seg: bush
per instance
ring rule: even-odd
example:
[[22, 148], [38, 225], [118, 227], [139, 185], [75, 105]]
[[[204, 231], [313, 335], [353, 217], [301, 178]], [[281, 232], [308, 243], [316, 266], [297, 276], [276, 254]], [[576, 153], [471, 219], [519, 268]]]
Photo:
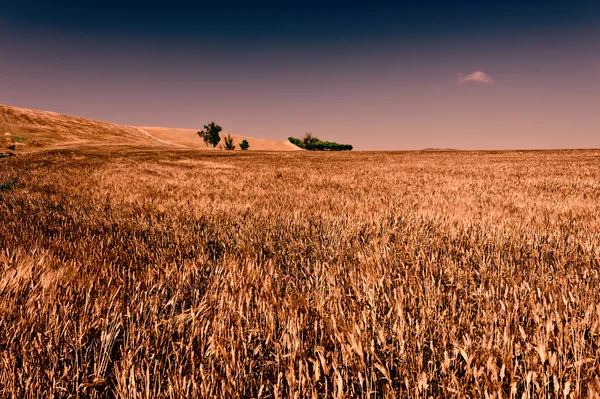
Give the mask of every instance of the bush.
[[212, 121], [208, 125], [204, 125], [204, 130], [196, 132], [204, 141], [208, 145], [212, 145], [214, 149], [219, 143], [220, 141], [220, 133], [223, 129]]
[[288, 140], [293, 144], [301, 148], [306, 149], [306, 148], [302, 140], [299, 139], [294, 137], [289, 137]]
[[249, 147], [250, 146], [247, 140], [245, 138], [239, 145], [241, 150], [247, 150]]
[[235, 150], [235, 144], [233, 144], [233, 139], [229, 133], [224, 139], [225, 147], [226, 150]]
[[316, 146], [320, 141], [317, 137], [312, 137], [312, 133], [308, 132], [304, 134], [306, 135], [302, 141], [305, 147], [305, 148], [310, 149]]
[[333, 142], [326, 141], [322, 141], [310, 133], [306, 133], [306, 134], [303, 140], [293, 137], [289, 137], [288, 140], [293, 144], [301, 148], [309, 150], [318, 151], [349, 151], [353, 149], [352, 145], [348, 144], [341, 144]]

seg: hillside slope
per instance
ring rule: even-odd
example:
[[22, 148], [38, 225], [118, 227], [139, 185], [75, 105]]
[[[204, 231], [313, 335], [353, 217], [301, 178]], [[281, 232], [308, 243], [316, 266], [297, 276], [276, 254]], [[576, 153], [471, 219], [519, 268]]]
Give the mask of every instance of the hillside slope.
[[[106, 122], [71, 116], [50, 112], [0, 105], [0, 151], [28, 152], [47, 149], [82, 146], [120, 146], [124, 145], [172, 147], [177, 148], [209, 149], [197, 135], [197, 129], [188, 129], [145, 127], [141, 128], [114, 124]], [[238, 144], [245, 138], [250, 144], [250, 150], [283, 151], [295, 150], [294, 146], [286, 142], [260, 139], [237, 135], [232, 135], [234, 143]]]
[[[157, 139], [162, 141], [166, 144], [182, 147], [205, 149], [213, 149], [209, 147], [199, 137], [197, 134], [198, 129], [171, 128], [155, 127], [139, 127], [138, 129]], [[239, 135], [231, 134], [235, 145], [238, 147], [240, 142], [245, 139], [249, 142], [251, 150], [282, 151], [296, 151], [300, 149], [287, 141], [278, 141], [255, 138]], [[220, 144], [223, 144], [223, 138], [227, 132], [221, 134], [222, 139]]]

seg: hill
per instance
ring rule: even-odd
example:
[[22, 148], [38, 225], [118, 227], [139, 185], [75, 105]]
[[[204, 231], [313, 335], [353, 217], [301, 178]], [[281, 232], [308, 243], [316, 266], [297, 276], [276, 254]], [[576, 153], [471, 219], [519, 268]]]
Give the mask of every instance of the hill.
[[[191, 148], [208, 149], [212, 150], [212, 147], [208, 147], [199, 137], [197, 134], [198, 129], [155, 127], [137, 127], [140, 131], [168, 145], [172, 145], [178, 147]], [[279, 141], [256, 138], [233, 134], [231, 135], [237, 148], [240, 142], [245, 139], [249, 142], [251, 150], [280, 151], [295, 151], [299, 150], [298, 148], [287, 141]], [[221, 134], [221, 139], [229, 133], [225, 132]]]
[[[130, 145], [141, 146], [155, 146], [209, 150], [201, 139], [196, 135], [197, 129], [182, 129], [176, 128], [124, 126], [107, 122], [60, 114], [53, 112], [43, 111], [0, 105], [0, 153], [9, 151], [16, 152], [29, 152], [38, 150], [85, 146], [115, 146]], [[231, 134], [237, 146], [245, 138], [250, 144], [250, 150], [281, 151], [293, 151], [298, 149], [286, 141], [267, 140]]]

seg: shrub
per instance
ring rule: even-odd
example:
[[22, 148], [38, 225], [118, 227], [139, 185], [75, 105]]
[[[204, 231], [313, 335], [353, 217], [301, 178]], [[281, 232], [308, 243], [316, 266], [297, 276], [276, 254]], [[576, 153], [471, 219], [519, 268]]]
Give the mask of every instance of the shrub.
[[247, 150], [249, 147], [250, 146], [247, 140], [245, 138], [239, 145], [241, 150]]
[[299, 139], [294, 137], [289, 137], [288, 140], [293, 144], [299, 147], [304, 149], [306, 148], [302, 140]]
[[305, 147], [305, 148], [310, 149], [314, 147], [321, 141], [316, 137], [312, 137], [312, 133], [308, 132], [304, 134], [306, 135], [302, 141]]
[[224, 139], [225, 147], [226, 150], [235, 150], [235, 144], [233, 144], [233, 139], [229, 133]]

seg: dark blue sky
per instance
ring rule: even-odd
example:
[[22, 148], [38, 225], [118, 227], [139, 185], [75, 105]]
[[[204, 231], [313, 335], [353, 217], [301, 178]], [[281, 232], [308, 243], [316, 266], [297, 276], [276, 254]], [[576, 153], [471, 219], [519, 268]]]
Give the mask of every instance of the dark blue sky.
[[380, 2], [324, 1], [284, 2], [162, 2], [0, 0], [0, 103], [85, 116], [126, 124], [196, 127], [213, 118], [231, 132], [258, 137], [280, 139], [310, 131], [325, 139], [351, 142], [359, 149], [442, 147], [479, 148], [535, 148], [600, 146], [598, 135], [600, 120], [593, 108], [600, 100], [600, 1], [527, 1]]
[[90, 1], [66, 1], [23, 0], [3, 2], [0, 20], [6, 25], [41, 31], [52, 31], [68, 34], [78, 34], [105, 39], [117, 39], [123, 37], [198, 40], [235, 41], [240, 45], [258, 40], [276, 43], [284, 41], [313, 42], [327, 41], [336, 42], [377, 39], [410, 41], [449, 35], [513, 33], [526, 30], [560, 29], [594, 24], [600, 22], [600, 6], [598, 1], [390, 1], [357, 2], [349, 1], [259, 1], [255, 2], [225, 1], [220, 2], [136, 1], [132, 2], [109, 0], [100, 2]]

